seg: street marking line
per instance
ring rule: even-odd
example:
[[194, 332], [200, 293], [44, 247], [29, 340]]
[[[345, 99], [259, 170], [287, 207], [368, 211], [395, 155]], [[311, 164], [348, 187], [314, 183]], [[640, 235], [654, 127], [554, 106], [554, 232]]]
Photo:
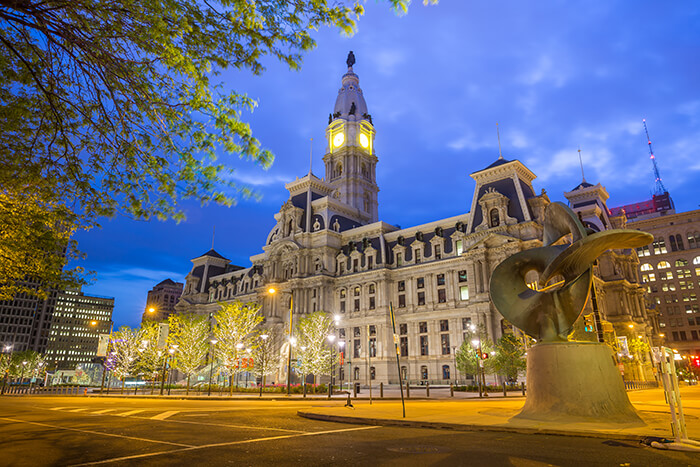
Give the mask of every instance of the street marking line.
[[4, 420], [18, 423], [22, 423], [58, 429], [105, 436], [149, 442], [153, 443], [170, 445], [189, 448], [195, 446], [184, 444], [165, 441], [154, 440], [136, 437], [89, 430], [66, 427], [55, 425], [10, 418], [0, 417], [0, 420]]
[[[310, 433], [302, 430], [295, 430], [280, 428], [268, 427], [256, 426], [238, 425], [226, 424], [214, 423], [200, 422], [185, 420], [171, 420], [163, 419], [162, 421], [172, 423], [194, 424], [197, 425], [213, 426], [235, 428], [247, 429], [251, 430], [274, 431], [279, 431], [293, 433]], [[138, 418], [146, 420], [151, 420], [155, 418], [151, 417], [152, 418], [144, 417], [137, 417], [132, 418]]]
[[72, 407], [55, 407], [53, 408], [48, 409], [54, 411], [55, 411], [67, 409]]
[[75, 408], [77, 409], [67, 410], [67, 412], [80, 412], [88, 410], [88, 408]]
[[138, 410], [133, 410], [122, 413], [113, 414], [111, 415], [126, 417], [124, 416], [128, 416], [143, 412], [146, 410], [144, 409], [136, 409]]
[[118, 409], [103, 409], [93, 412], [90, 413], [94, 414], [104, 414], [108, 412], [111, 412], [116, 410]]
[[382, 428], [381, 426], [366, 426], [361, 427], [333, 430], [318, 432], [308, 432], [304, 433], [261, 438], [230, 442], [188, 447], [180, 449], [175, 449], [168, 451], [164, 451], [114, 458], [104, 460], [73, 465], [73, 467], [78, 467], [103, 464], [157, 456], [165, 454], [178, 453], [203, 449], [214, 447], [219, 447], [255, 443], [265, 441], [270, 441], [300, 437], [320, 435], [354, 431], [368, 430]]
[[178, 413], [180, 413], [180, 411], [167, 411], [151, 417], [149, 418], [152, 420], [164, 420]]

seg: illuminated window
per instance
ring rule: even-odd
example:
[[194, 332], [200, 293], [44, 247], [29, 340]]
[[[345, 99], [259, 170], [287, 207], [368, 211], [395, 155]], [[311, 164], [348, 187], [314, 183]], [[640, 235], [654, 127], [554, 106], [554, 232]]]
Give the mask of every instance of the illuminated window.
[[[457, 240], [456, 243], [456, 253], [457, 255], [461, 255], [463, 252], [463, 241], [461, 240]], [[699, 256], [698, 258], [700, 258]]]
[[666, 261], [662, 261], [658, 263], [657, 268], [660, 269], [666, 269], [671, 267], [670, 263], [669, 263]]
[[640, 271], [649, 271], [653, 270], [653, 268], [650, 263], [646, 263], [642, 265], [640, 269], [642, 270]]
[[469, 295], [468, 286], [466, 285], [462, 286], [460, 286], [460, 299], [463, 300], [467, 300], [469, 299]]

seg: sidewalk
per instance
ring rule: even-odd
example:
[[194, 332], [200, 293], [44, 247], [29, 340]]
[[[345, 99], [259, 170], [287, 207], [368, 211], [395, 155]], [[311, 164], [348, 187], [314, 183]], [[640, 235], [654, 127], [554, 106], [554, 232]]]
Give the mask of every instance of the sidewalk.
[[[637, 440], [650, 436], [671, 438], [670, 413], [662, 388], [627, 392], [631, 401], [644, 421], [644, 425], [604, 424], [596, 421], [572, 423], [560, 422], [547, 422], [513, 419], [523, 406], [526, 398], [520, 397], [452, 400], [406, 400], [406, 419], [402, 418], [401, 401], [374, 401], [371, 406], [368, 400], [352, 400], [353, 408], [340, 407], [336, 404], [300, 410], [299, 415], [303, 417], [331, 421], [378, 425], [442, 428], [456, 430], [504, 431], [522, 433], [553, 434]], [[700, 440], [700, 386], [680, 388], [689, 439]]]

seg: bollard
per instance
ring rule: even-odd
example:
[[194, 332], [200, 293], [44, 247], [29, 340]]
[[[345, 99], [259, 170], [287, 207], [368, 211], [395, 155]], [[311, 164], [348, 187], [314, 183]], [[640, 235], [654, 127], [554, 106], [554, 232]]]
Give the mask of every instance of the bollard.
[[503, 386], [503, 393], [504, 397], [507, 397], [507, 388], [505, 380], [502, 384]]
[[526, 391], [525, 384], [524, 382], [521, 382], [521, 388], [523, 397], [524, 396], [526, 395]]
[[135, 390], [134, 395], [137, 395], [138, 386], [136, 384], [135, 386]]
[[[357, 384], [355, 383], [353, 383], [353, 398], [357, 398]], [[349, 396], [349, 393], [348, 394]]]
[[454, 397], [454, 387], [452, 383], [450, 383], [450, 397]]
[[410, 384], [407, 380], [406, 382], [406, 397], [407, 399], [410, 398]]
[[430, 382], [426, 383], [426, 397], [429, 398], [430, 396], [430, 387], [429, 383]]
[[88, 389], [86, 388], [88, 387], [84, 388], [84, 396], [87, 396]]
[[383, 390], [383, 382], [380, 382], [380, 398], [383, 398], [384, 397]]

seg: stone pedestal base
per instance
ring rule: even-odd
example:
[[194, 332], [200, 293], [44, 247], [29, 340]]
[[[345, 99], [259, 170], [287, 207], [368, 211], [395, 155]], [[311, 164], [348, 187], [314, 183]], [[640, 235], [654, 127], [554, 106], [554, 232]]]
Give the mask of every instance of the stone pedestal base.
[[612, 351], [606, 344], [587, 342], [563, 342], [561, 343], [539, 343], [528, 350], [527, 361], [527, 395], [526, 402], [521, 412], [514, 418], [555, 421], [593, 421], [613, 423], [625, 423], [644, 424], [629, 401], [620, 373], [615, 364]]

